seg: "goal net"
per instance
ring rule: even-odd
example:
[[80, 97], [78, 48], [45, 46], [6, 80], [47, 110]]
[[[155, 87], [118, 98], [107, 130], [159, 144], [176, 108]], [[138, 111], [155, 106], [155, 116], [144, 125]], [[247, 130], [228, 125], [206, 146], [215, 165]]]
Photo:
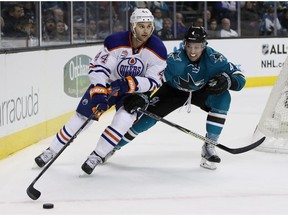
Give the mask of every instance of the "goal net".
[[268, 152], [288, 153], [288, 56], [285, 61], [281, 71], [272, 89], [265, 108], [263, 113], [257, 126], [253, 136], [253, 140], [256, 140], [264, 136], [266, 137], [265, 141], [258, 147], [257, 146], [256, 150]]

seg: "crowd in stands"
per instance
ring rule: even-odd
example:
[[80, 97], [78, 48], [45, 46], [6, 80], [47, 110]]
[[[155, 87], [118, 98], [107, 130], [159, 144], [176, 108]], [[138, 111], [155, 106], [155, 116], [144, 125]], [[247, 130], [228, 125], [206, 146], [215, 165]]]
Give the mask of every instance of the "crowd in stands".
[[[276, 29], [277, 36], [287, 36], [288, 22], [288, 2], [276, 2], [276, 8], [273, 2], [246, 1], [242, 2], [232, 1], [222, 1], [208, 2], [207, 10], [204, 11], [203, 5], [199, 4], [196, 2], [187, 2], [185, 1], [181, 3], [181, 10], [176, 13], [176, 18], [175, 23], [176, 27], [174, 29], [173, 16], [167, 17], [170, 13], [165, 12], [166, 16], [161, 14], [162, 10], [156, 6], [153, 11], [155, 18], [155, 24], [156, 28], [154, 33], [164, 40], [169, 39], [181, 39], [187, 27], [192, 24], [195, 26], [201, 26], [205, 27], [205, 20], [207, 20], [207, 27], [208, 37], [212, 38], [227, 37], [247, 37], [268, 36], [274, 34], [274, 29]], [[237, 10], [240, 6], [240, 24], [238, 27]], [[176, 34], [173, 33], [176, 29]], [[161, 27], [161, 22], [162, 24], [162, 30]]]
[[[41, 15], [42, 37], [43, 41], [70, 41], [71, 30], [69, 29], [73, 26], [72, 36], [74, 40], [102, 40], [112, 33], [125, 30], [129, 28], [126, 17], [130, 15], [135, 7], [145, 7], [151, 10], [155, 18], [155, 27], [154, 34], [165, 40], [182, 39], [186, 29], [191, 25], [207, 27], [208, 37], [212, 38], [227, 37], [248, 37], [267, 36], [272, 35], [276, 32], [278, 36], [288, 36], [288, 2], [277, 2], [276, 9], [274, 2], [244, 1], [223, 1], [207, 2], [207, 10], [204, 11], [203, 2], [176, 2], [176, 14], [173, 13], [173, 2], [154, 1], [148, 2], [133, 1], [131, 2], [113, 2], [110, 8], [111, 2], [107, 1], [105, 2], [73, 2], [73, 25], [71, 25], [69, 7], [70, 2], [41, 2], [41, 6], [42, 10]], [[36, 18], [36, 2], [1, 2], [1, 7], [0, 22], [1, 38], [18, 38], [30, 36], [39, 37], [39, 32], [37, 32], [37, 26], [39, 22]], [[241, 14], [240, 25], [238, 22], [237, 9], [240, 8]]]
[[1, 14], [1, 34], [2, 36], [11, 37], [22, 37], [27, 35], [28, 34], [35, 34], [35, 8], [33, 8], [33, 4], [29, 2], [21, 3], [6, 3], [4, 2], [0, 4], [2, 9]]

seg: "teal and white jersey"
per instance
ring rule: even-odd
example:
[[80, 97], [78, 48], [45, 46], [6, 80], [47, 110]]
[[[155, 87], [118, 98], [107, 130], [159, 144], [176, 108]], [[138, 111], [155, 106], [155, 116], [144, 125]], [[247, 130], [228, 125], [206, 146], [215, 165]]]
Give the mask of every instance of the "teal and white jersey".
[[232, 63], [227, 61], [226, 57], [220, 53], [216, 51], [210, 47], [206, 47], [203, 52], [200, 58], [197, 62], [191, 62], [183, 48], [178, 49], [177, 51], [169, 54], [167, 61], [167, 66], [164, 72], [164, 82], [166, 82], [173, 87], [183, 91], [196, 91], [204, 87], [209, 80], [216, 75], [225, 72], [229, 75], [237, 80], [238, 84], [237, 88], [232, 90], [240, 91], [244, 86], [246, 81], [244, 76], [241, 72], [239, 68]]

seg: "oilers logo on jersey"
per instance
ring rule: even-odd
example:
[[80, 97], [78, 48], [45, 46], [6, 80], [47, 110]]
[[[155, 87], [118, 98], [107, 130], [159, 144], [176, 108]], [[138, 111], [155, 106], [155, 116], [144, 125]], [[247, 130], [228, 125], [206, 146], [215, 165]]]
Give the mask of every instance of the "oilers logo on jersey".
[[117, 68], [117, 72], [120, 77], [124, 77], [131, 76], [135, 77], [136, 76], [141, 76], [144, 70], [144, 65], [141, 59], [136, 57], [126, 57], [128, 58], [123, 58], [118, 64]]

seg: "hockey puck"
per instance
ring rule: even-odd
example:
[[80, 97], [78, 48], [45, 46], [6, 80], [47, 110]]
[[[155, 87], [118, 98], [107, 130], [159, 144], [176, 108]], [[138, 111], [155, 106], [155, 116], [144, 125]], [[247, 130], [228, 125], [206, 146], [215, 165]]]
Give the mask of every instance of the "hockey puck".
[[44, 205], [43, 203], [43, 208], [46, 209], [50, 209], [54, 208], [54, 204], [50, 203], [45, 203]]

